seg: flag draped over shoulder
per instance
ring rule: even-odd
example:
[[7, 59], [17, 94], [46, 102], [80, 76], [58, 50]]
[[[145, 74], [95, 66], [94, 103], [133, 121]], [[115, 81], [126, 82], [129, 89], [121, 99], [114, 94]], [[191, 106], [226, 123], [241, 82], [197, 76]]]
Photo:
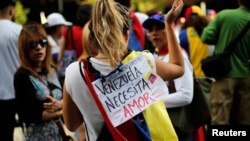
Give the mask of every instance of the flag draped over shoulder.
[[[98, 107], [102, 114], [114, 140], [125, 141], [177, 141], [178, 139], [168, 114], [164, 103], [160, 96], [164, 94], [168, 94], [168, 90], [165, 83], [155, 72], [154, 61], [148, 52], [141, 52], [131, 51], [122, 62], [122, 65], [108, 75], [102, 78], [94, 79], [95, 73], [91, 73], [92, 83], [93, 88], [96, 94], [95, 98], [100, 99], [95, 101], [100, 104]], [[84, 69], [88, 68], [85, 60]]]
[[[149, 107], [142, 112], [143, 115], [145, 120], [152, 140], [155, 141], [177, 141], [178, 139], [168, 114], [165, 106], [163, 100], [160, 100]], [[126, 64], [126, 62], [128, 62], [134, 58], [142, 54], [140, 53], [142, 52], [137, 52], [133, 51], [124, 59], [122, 63]], [[149, 63], [151, 67], [153, 67], [152, 63], [148, 58], [148, 63]]]

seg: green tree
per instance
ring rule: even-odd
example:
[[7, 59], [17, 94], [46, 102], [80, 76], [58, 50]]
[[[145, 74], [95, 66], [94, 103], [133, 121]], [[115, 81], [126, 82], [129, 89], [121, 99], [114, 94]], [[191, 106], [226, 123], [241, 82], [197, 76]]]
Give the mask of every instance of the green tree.
[[158, 9], [161, 13], [162, 11], [165, 7], [166, 6], [166, 2], [165, 1], [167, 0], [132, 0], [132, 8], [137, 11], [144, 12], [151, 11], [149, 10]]
[[16, 3], [16, 8], [15, 6], [16, 13], [15, 18], [15, 22], [19, 24], [24, 24], [26, 23], [28, 19], [27, 18], [27, 14], [29, 13], [30, 9], [28, 8], [24, 8], [21, 2], [19, 1], [21, 0], [17, 0]]

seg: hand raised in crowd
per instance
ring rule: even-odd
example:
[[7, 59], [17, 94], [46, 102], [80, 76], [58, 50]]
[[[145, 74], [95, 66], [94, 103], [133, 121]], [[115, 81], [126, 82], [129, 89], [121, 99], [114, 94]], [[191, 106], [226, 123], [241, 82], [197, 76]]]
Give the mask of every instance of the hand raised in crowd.
[[174, 23], [174, 22], [181, 12], [182, 9], [184, 4], [182, 0], [174, 0], [173, 5], [172, 3], [172, 8], [170, 9], [166, 15], [165, 20], [166, 23], [170, 24]]

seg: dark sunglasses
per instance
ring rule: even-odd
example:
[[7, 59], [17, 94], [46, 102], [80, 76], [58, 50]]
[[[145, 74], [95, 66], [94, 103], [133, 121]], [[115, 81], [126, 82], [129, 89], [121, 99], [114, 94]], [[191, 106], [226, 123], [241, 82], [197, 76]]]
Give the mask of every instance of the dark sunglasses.
[[48, 46], [48, 41], [45, 39], [41, 39], [37, 41], [31, 41], [30, 44], [30, 48], [32, 49], [36, 49], [38, 45], [38, 44], [43, 48]]

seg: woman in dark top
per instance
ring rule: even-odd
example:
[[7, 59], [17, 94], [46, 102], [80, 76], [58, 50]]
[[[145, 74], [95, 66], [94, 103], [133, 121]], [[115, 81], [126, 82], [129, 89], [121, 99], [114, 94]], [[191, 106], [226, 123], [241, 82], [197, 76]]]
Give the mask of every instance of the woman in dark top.
[[19, 37], [18, 46], [21, 66], [20, 67], [15, 74], [14, 80], [14, 84], [18, 106], [20, 111], [20, 117], [23, 122], [24, 134], [27, 141], [39, 140], [40, 141], [61, 141], [62, 139], [56, 122], [62, 115], [62, 93], [60, 83], [59, 83], [55, 69], [52, 67], [51, 52], [51, 48], [48, 43], [47, 39], [47, 35], [45, 31], [41, 25], [36, 23], [29, 23], [31, 24], [24, 25]]

